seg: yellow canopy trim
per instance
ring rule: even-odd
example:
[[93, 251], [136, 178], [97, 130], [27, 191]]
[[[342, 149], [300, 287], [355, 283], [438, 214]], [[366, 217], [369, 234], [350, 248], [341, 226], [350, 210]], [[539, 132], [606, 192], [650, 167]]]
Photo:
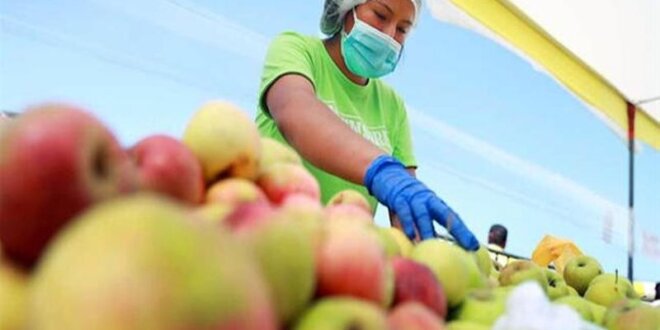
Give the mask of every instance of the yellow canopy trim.
[[[593, 107], [603, 113], [627, 133], [627, 127], [626, 100], [618, 91], [569, 51], [563, 47], [506, 0], [450, 0], [458, 7], [498, 35], [528, 55], [580, 98]], [[660, 150], [660, 124], [651, 117], [642, 111], [637, 111], [635, 123], [635, 133], [637, 139], [647, 143], [656, 149]]]

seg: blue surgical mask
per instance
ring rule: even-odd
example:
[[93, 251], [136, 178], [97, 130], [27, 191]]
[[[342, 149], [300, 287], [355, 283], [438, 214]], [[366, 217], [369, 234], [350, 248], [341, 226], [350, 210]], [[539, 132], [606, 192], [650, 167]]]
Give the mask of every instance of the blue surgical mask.
[[346, 34], [342, 28], [341, 41], [341, 51], [347, 68], [353, 73], [359, 76], [369, 78], [378, 78], [390, 73], [394, 70], [399, 60], [401, 51], [401, 45], [391, 37], [357, 18], [354, 10], [352, 10], [354, 18], [354, 25], [350, 33]]

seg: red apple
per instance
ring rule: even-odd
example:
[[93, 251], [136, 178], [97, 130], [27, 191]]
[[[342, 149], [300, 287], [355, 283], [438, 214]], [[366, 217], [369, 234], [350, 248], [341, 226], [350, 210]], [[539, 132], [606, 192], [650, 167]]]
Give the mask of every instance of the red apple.
[[257, 181], [257, 183], [263, 190], [269, 199], [276, 204], [280, 204], [289, 195], [297, 193], [304, 194], [316, 199], [320, 199], [320, 190], [319, 185], [315, 178], [303, 167], [298, 165], [287, 163], [275, 163], [264, 170]]
[[141, 140], [130, 149], [129, 153], [139, 169], [139, 180], [141, 189], [162, 193], [184, 202], [195, 204], [201, 201], [204, 190], [204, 184], [201, 166], [194, 154], [180, 141], [165, 135], [153, 135]]
[[395, 307], [388, 315], [388, 323], [391, 330], [441, 330], [445, 329], [443, 319], [423, 304], [413, 301], [408, 301]]
[[345, 222], [328, 222], [326, 226], [325, 237], [317, 255], [317, 295], [322, 296], [346, 295], [359, 298], [385, 306], [389, 305], [392, 297], [393, 275], [391, 267], [387, 259], [384, 249], [378, 240], [377, 233], [366, 226]]
[[315, 198], [303, 193], [294, 193], [286, 196], [281, 204], [281, 208], [291, 208], [307, 210], [311, 212], [318, 213], [323, 212], [323, 207], [319, 199]]
[[121, 173], [126, 155], [111, 132], [91, 114], [74, 106], [58, 104], [47, 104], [27, 110], [15, 120], [4, 127], [0, 133], [0, 240], [7, 257], [17, 264], [29, 268], [35, 264], [47, 243], [70, 219], [95, 202], [118, 194], [126, 184]]
[[443, 287], [430, 269], [425, 265], [408, 258], [402, 257], [395, 257], [391, 261], [394, 269], [395, 281], [394, 301], [393, 302], [394, 306], [410, 301], [416, 301], [423, 304], [440, 317], [444, 319], [447, 314], [447, 301], [445, 296]]
[[410, 258], [429, 267], [443, 287], [449, 307], [453, 308], [458, 306], [464, 299], [470, 288], [471, 278], [468, 262], [471, 262], [471, 257], [462, 249], [458, 246], [442, 240], [433, 240], [429, 239], [421, 242], [415, 245], [410, 255]]
[[249, 230], [263, 222], [270, 221], [277, 216], [276, 210], [266, 202], [252, 202], [235, 205], [232, 209], [221, 222], [232, 230], [235, 231]]

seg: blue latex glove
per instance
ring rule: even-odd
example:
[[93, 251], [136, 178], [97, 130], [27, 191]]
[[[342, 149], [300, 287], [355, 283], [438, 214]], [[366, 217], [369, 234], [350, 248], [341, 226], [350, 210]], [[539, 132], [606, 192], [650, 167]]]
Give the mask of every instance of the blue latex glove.
[[408, 173], [404, 165], [391, 156], [381, 155], [372, 162], [367, 170], [365, 177], [365, 185], [371, 194], [380, 202], [385, 205], [399, 217], [405, 233], [411, 240], [415, 235], [416, 227], [422, 239], [434, 238], [436, 236], [432, 221], [434, 220], [447, 229], [461, 247], [467, 250], [474, 251], [479, 248], [479, 242], [457, 214], [420, 181]]

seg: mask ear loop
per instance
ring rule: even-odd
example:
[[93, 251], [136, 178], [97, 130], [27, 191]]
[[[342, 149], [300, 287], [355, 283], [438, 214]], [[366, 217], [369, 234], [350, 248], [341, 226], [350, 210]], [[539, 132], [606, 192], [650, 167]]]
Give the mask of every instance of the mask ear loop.
[[351, 9], [351, 10], [353, 17], [354, 23], [353, 21], [353, 26], [351, 30], [352, 33], [352, 29], [355, 28], [355, 25], [358, 24], [358, 20], [359, 22], [363, 22], [357, 18], [356, 10], [357, 6]]
[[351, 31], [347, 32], [345, 29], [344, 24], [343, 24], [337, 33], [338, 33], [342, 36], [348, 36], [352, 30], [355, 26], [357, 19], [358, 21], [355, 11], [356, 6], [350, 10], [352, 12], [354, 21], [353, 26], [351, 29]]

